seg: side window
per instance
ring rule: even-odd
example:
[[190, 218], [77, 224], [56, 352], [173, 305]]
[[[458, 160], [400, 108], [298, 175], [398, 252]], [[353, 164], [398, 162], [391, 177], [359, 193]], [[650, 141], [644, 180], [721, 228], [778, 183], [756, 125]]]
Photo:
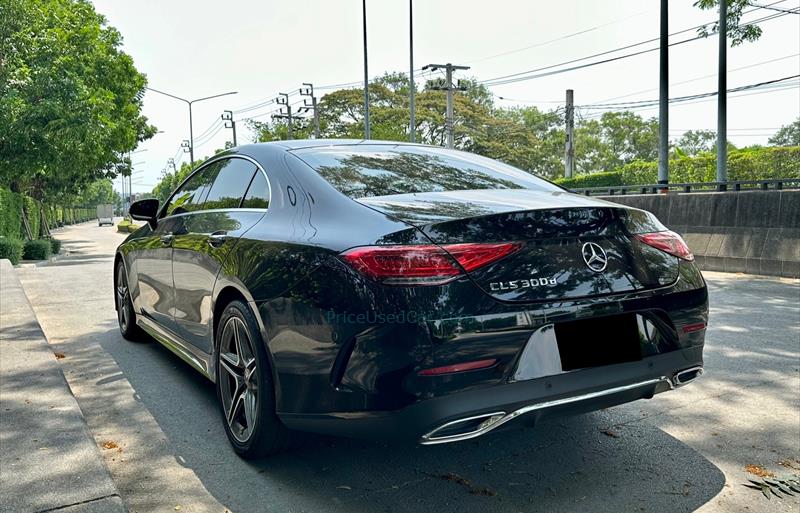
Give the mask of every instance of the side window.
[[248, 189], [242, 205], [243, 208], [269, 208], [270, 189], [269, 185], [263, 173], [259, 171], [257, 171]]
[[219, 163], [213, 163], [194, 174], [186, 183], [175, 192], [171, 198], [164, 215], [179, 214], [199, 210], [203, 208], [203, 203], [216, 176], [220, 165]]
[[247, 160], [239, 158], [232, 158], [220, 161], [221, 165], [202, 208], [206, 210], [215, 209], [221, 209], [238, 208], [256, 169], [255, 165]]

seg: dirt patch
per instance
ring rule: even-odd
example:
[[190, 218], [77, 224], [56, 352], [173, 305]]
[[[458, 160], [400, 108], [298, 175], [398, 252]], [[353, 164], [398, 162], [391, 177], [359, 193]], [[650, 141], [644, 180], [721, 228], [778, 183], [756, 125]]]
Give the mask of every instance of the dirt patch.
[[470, 494], [482, 496], [495, 496], [496, 492], [488, 488], [475, 486], [467, 479], [455, 473], [449, 473], [440, 476], [442, 479], [453, 482], [467, 488]]

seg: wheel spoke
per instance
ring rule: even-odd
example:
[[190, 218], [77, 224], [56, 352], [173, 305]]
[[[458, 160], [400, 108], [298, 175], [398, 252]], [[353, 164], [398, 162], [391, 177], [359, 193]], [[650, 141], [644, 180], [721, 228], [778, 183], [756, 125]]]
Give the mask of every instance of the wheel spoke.
[[238, 367], [238, 362], [232, 359], [231, 353], [220, 353], [220, 364], [223, 369], [232, 377], [236, 380], [237, 389], [243, 382], [244, 377], [241, 370]]
[[230, 406], [226, 415], [228, 424], [233, 429], [233, 423], [238, 413], [241, 409], [243, 405], [243, 396], [244, 396], [242, 387], [237, 387], [237, 390], [233, 394], [231, 401]]
[[253, 430], [256, 417], [256, 395], [250, 390], [246, 390], [243, 395], [244, 409], [245, 418], [248, 430]]

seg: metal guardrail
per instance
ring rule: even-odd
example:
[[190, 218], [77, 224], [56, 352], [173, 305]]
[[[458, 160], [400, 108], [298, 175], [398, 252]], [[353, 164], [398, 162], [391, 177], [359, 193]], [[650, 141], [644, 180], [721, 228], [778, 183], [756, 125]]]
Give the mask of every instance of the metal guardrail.
[[575, 193], [591, 196], [604, 195], [604, 196], [634, 194], [654, 194], [665, 193], [671, 190], [676, 190], [683, 193], [702, 192], [733, 192], [759, 190], [779, 190], [800, 188], [800, 178], [787, 178], [785, 179], [753, 180], [745, 180], [722, 182], [711, 182], [677, 183], [619, 186], [580, 188], [570, 189]]

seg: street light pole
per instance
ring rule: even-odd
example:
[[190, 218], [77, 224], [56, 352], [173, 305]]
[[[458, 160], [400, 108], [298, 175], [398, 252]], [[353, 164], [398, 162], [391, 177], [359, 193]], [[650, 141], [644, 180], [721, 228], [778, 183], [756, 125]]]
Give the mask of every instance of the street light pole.
[[415, 129], [415, 92], [414, 69], [414, 60], [413, 55], [414, 51], [413, 38], [413, 0], [409, 0], [409, 21], [410, 25], [409, 32], [409, 91], [410, 111], [409, 134], [409, 138], [410, 142], [414, 143], [416, 138]]
[[717, 141], [717, 156], [716, 179], [718, 183], [717, 190], [722, 191], [727, 190], [727, 75], [727, 2], [723, 0], [719, 2], [719, 14], [718, 35], [719, 39], [718, 56], [718, 81], [717, 108], [718, 112]]
[[370, 131], [369, 91], [368, 63], [367, 42], [367, 29], [366, 6], [366, 0], [362, 0], [362, 12], [363, 34], [364, 77], [364, 138], [369, 140], [371, 136]]
[[198, 102], [229, 95], [237, 94], [237, 92], [233, 91], [190, 100], [149, 87], [146, 88], [146, 89], [172, 98], [183, 102], [187, 104], [189, 109], [189, 128], [190, 132], [189, 147], [191, 166], [193, 169], [194, 161], [193, 125], [192, 112], [192, 105]]

